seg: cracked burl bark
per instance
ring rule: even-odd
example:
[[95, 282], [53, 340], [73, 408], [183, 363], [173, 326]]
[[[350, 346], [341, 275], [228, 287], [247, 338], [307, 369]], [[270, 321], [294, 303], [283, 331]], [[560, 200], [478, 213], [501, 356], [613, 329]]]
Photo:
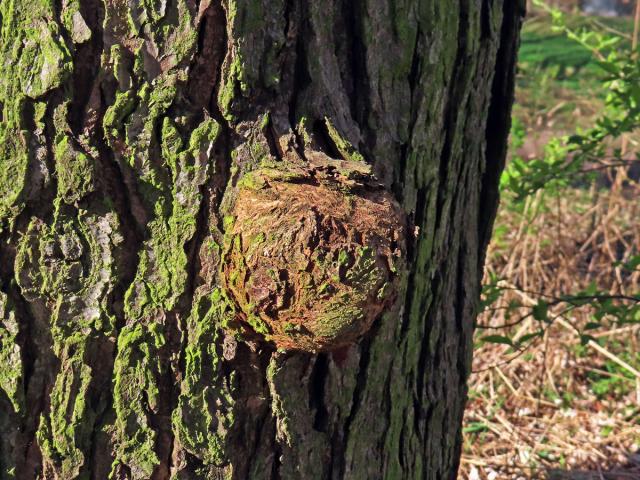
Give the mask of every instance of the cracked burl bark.
[[231, 219], [232, 226], [225, 239], [223, 266], [223, 282], [238, 306], [242, 321], [251, 331], [282, 350], [299, 350], [312, 352], [334, 350], [352, 344], [368, 331], [376, 318], [392, 304], [397, 292], [398, 275], [405, 258], [405, 216], [397, 202], [374, 178], [364, 163], [336, 160], [315, 152], [308, 163], [281, 162], [248, 173], [240, 180]]

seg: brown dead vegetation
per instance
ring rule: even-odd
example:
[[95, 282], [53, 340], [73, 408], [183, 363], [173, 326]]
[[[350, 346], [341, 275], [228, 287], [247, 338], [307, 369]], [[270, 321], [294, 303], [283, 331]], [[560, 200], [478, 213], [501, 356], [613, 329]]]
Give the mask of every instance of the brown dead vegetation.
[[[466, 415], [467, 433], [461, 478], [472, 480], [485, 479], [640, 479], [640, 376], [634, 354], [640, 346], [640, 327], [615, 325], [604, 320], [603, 327], [591, 333], [598, 340], [582, 345], [579, 333], [593, 318], [589, 307], [566, 311], [559, 305], [549, 313], [554, 320], [540, 340], [522, 352], [507, 352], [508, 347], [486, 343], [477, 350], [471, 384], [471, 396]], [[640, 288], [640, 271], [630, 274], [620, 265], [640, 251], [640, 185], [626, 180], [623, 172], [619, 172], [608, 190], [571, 189], [556, 197], [550, 197], [541, 192], [529, 200], [523, 213], [503, 207], [498, 222], [500, 230], [491, 248], [487, 269], [505, 279], [505, 285], [513, 287], [496, 308], [481, 317], [478, 338], [493, 332], [505, 334], [504, 324], [514, 320], [505, 318], [506, 307], [511, 300], [529, 306], [535, 305], [541, 295], [557, 296], [586, 289], [592, 283], [614, 295], [631, 295]], [[540, 322], [529, 317], [506, 331], [517, 337], [540, 329]]]

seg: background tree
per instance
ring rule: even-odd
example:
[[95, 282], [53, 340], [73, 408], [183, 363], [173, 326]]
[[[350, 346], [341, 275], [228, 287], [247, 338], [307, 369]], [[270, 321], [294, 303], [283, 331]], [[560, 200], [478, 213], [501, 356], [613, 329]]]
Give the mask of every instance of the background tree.
[[[483, 258], [498, 200], [498, 178], [504, 162], [521, 7], [516, 1], [383, 0], [314, 2], [303, 0], [51, 1], [0, 1], [1, 30], [0, 223], [0, 469], [3, 478], [154, 478], [310, 478], [455, 478], [460, 450], [460, 431]], [[378, 181], [402, 209], [407, 231], [403, 256], [407, 267], [395, 273], [395, 300], [357, 342], [317, 352], [279, 348], [264, 339], [272, 327], [251, 316], [223, 286], [221, 263], [232, 248], [239, 192], [253, 170], [271, 168], [296, 185], [286, 172], [316, 162], [326, 173], [346, 164], [348, 180], [369, 164]], [[307, 169], [302, 183], [313, 186]]]

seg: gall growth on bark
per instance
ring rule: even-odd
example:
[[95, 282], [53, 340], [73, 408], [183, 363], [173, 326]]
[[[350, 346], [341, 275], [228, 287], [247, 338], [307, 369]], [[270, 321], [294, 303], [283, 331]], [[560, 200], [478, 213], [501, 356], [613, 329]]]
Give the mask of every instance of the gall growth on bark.
[[262, 168], [246, 175], [239, 183], [233, 212], [233, 224], [226, 234], [222, 273], [225, 288], [238, 307], [242, 323], [265, 340], [273, 342], [279, 349], [315, 352], [333, 350], [353, 343], [370, 329], [373, 322], [394, 300], [398, 275], [404, 259], [405, 216], [400, 207], [386, 190], [376, 183], [364, 163], [333, 160], [323, 157], [304, 167], [292, 167], [285, 170]]

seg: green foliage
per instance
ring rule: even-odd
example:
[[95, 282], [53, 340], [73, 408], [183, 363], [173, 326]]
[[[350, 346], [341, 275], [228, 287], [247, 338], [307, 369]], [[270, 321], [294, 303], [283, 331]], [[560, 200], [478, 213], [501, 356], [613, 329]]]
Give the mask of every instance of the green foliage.
[[[526, 23], [522, 36], [522, 45], [519, 52], [519, 70], [523, 73], [522, 78], [527, 85], [541, 82], [541, 74], [547, 73], [546, 81], [560, 82], [564, 86], [574, 89], [580, 88], [586, 75], [582, 75], [586, 69], [591, 73], [597, 70], [592, 54], [580, 45], [570, 39], [562, 32], [549, 26], [547, 19], [539, 17]], [[580, 26], [586, 26], [581, 21]]]
[[[640, 125], [640, 55], [623, 42], [621, 36], [608, 32], [596, 31], [582, 25], [576, 31], [569, 27], [563, 14], [558, 10], [545, 7], [551, 13], [555, 30], [562, 33], [590, 56], [592, 66], [597, 67], [602, 80], [600, 91], [605, 93], [605, 109], [595, 125], [583, 131], [579, 130], [572, 135], [551, 140], [547, 146], [543, 157], [528, 161], [516, 156], [507, 168], [502, 178], [502, 188], [516, 195], [519, 200], [543, 188], [547, 191], [556, 190], [580, 179], [591, 179], [597, 171], [640, 161], [640, 157], [632, 161], [626, 159], [620, 148], [612, 148], [613, 141], [636, 130]], [[517, 142], [522, 140], [523, 129], [517, 128], [513, 133]], [[540, 1], [535, 3], [544, 6]]]
[[[631, 373], [612, 360], [606, 359], [600, 369], [588, 371], [587, 376], [591, 389], [596, 396], [600, 398], [622, 398], [634, 389], [636, 377]], [[618, 357], [629, 364], [640, 364], [640, 352], [633, 351], [631, 345], [619, 343], [616, 345], [611, 345], [616, 349]]]

